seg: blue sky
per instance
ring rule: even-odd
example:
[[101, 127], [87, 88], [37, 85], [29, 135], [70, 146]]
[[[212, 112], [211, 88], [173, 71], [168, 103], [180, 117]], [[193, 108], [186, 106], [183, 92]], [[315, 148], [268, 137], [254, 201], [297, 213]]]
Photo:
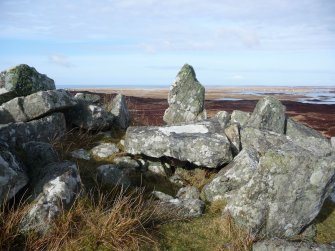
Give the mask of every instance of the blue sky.
[[170, 86], [181, 65], [188, 63], [194, 66], [199, 81], [207, 86], [220, 85], [326, 85], [335, 86], [335, 1], [331, 0], [187, 0], [171, 0], [167, 1], [151, 0], [52, 0], [0, 0], [0, 69], [5, 69], [20, 63], [27, 63], [55, 80], [57, 85], [155, 85]]

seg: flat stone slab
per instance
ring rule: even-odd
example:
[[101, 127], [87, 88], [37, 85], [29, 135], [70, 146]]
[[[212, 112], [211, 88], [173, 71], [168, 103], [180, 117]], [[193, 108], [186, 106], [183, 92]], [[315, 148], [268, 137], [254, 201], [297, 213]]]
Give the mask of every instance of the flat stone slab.
[[[174, 158], [183, 161], [187, 161], [193, 164], [210, 168], [215, 168], [231, 161], [233, 159], [229, 140], [222, 130], [220, 132], [215, 129], [213, 122], [206, 121], [195, 124], [189, 124], [161, 127], [129, 127], [126, 134], [125, 141], [125, 151], [131, 154], [143, 154], [151, 157], [158, 158], [165, 156]], [[217, 127], [221, 128], [219, 123]]]

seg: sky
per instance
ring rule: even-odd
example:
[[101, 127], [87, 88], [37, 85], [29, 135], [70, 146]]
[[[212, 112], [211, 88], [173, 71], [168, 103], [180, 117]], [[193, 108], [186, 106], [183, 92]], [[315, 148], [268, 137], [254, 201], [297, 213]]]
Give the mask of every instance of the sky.
[[169, 86], [184, 63], [188, 63], [194, 67], [199, 81], [205, 86], [244, 85], [335, 86], [335, 0], [329, 0], [159, 0], [11, 0], [0, 0], [0, 71], [24, 62], [54, 79], [57, 86], [69, 85], [82, 86], [127, 86], [131, 85], [146, 86]]

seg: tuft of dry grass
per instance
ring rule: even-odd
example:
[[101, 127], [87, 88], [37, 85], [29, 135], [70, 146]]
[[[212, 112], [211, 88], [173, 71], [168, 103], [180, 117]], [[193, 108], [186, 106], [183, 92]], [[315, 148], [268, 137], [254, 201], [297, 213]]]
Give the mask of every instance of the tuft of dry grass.
[[180, 177], [184, 180], [190, 185], [197, 187], [200, 191], [208, 182], [210, 182], [213, 177], [214, 177], [215, 173], [207, 170], [198, 168], [189, 170], [181, 168], [177, 168], [176, 170], [176, 174], [180, 175]]
[[141, 250], [141, 246], [148, 245], [152, 247], [157, 247], [157, 243], [152, 234], [157, 224], [162, 224], [171, 220], [174, 216], [173, 212], [168, 212], [162, 208], [153, 200], [145, 198], [143, 190], [136, 189], [132, 191], [114, 191], [108, 194], [104, 194], [100, 192], [90, 192], [77, 199], [69, 210], [62, 213], [51, 225], [50, 231], [43, 235], [41, 235], [35, 232], [21, 233], [18, 228], [19, 224], [26, 212], [25, 207], [17, 207], [3, 208], [0, 214], [0, 246], [1, 250], [8, 250], [17, 247], [21, 250], [33, 251], [39, 250]]

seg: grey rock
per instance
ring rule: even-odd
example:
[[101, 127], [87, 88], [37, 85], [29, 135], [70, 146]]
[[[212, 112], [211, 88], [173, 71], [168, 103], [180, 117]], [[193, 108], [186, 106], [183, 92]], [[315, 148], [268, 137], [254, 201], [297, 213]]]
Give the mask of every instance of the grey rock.
[[66, 119], [69, 124], [74, 125], [87, 130], [105, 130], [110, 129], [113, 125], [114, 116], [103, 108], [99, 106], [80, 101], [77, 106], [73, 108], [66, 112]]
[[28, 182], [28, 178], [23, 165], [17, 158], [15, 154], [10, 151], [7, 144], [0, 142], [0, 204], [14, 197], [17, 192], [21, 190], [25, 186], [26, 186]]
[[111, 143], [102, 143], [97, 146], [91, 149], [91, 153], [92, 157], [97, 158], [107, 158], [112, 156], [116, 153], [120, 151], [119, 150], [115, 144]]
[[192, 186], [188, 186], [180, 189], [177, 193], [176, 197], [182, 200], [195, 199], [199, 199], [200, 195], [200, 193], [198, 189], [196, 187]]
[[64, 116], [62, 113], [55, 113], [50, 116], [28, 122], [24, 122], [12, 123], [5, 125], [0, 125], [0, 139], [8, 143], [11, 147], [20, 146], [25, 143], [32, 141], [40, 141], [49, 142], [55, 138], [60, 137], [64, 135], [66, 130], [66, 124]]
[[320, 244], [309, 242], [294, 242], [281, 239], [267, 239], [269, 240], [264, 240], [254, 243], [252, 251], [328, 251], [335, 250], [335, 248], [330, 245], [324, 244]]
[[225, 128], [224, 131], [230, 142], [231, 142], [231, 146], [233, 154], [236, 155], [241, 151], [241, 144], [240, 135], [240, 131], [239, 127], [237, 123], [232, 123], [232, 124]]
[[236, 123], [240, 125], [240, 127], [244, 127], [247, 123], [251, 115], [249, 112], [246, 112], [238, 110], [234, 110], [231, 115], [231, 123]]
[[321, 158], [298, 146], [291, 144], [289, 151], [287, 148], [287, 144], [276, 146], [276, 149], [270, 149], [261, 155], [258, 165], [253, 175], [248, 182], [233, 193], [227, 200], [227, 205], [224, 209], [232, 215], [236, 222], [242, 224], [254, 234], [262, 234], [272, 237], [290, 237], [300, 233], [303, 228], [309, 224], [318, 214], [322, 206], [324, 201], [329, 195], [334, 186], [335, 174], [335, 156]]
[[206, 200], [211, 202], [217, 200], [224, 200], [231, 197], [234, 192], [239, 189], [247, 183], [248, 183], [253, 176], [257, 168], [259, 159], [258, 160], [257, 152], [251, 149], [244, 149], [234, 158], [235, 159], [231, 162], [218, 173], [210, 183], [206, 184], [202, 190], [202, 194]]
[[188, 198], [182, 199], [178, 198], [174, 198], [171, 196], [166, 194], [159, 191], [155, 191], [154, 190], [153, 195], [161, 201], [161, 206], [165, 208], [167, 207], [170, 208], [175, 211], [180, 217], [187, 218], [192, 218], [201, 216], [203, 214], [205, 207], [205, 203], [199, 199]]
[[335, 137], [331, 137], [331, 139], [330, 139], [332, 147], [335, 149]]
[[317, 131], [293, 120], [288, 117], [287, 124], [286, 135], [296, 144], [306, 149], [307, 149], [320, 156], [327, 156], [332, 152], [332, 148], [329, 140]]
[[74, 97], [74, 98], [78, 100], [83, 101], [90, 104], [101, 105], [101, 97], [99, 95], [90, 93], [76, 93]]
[[185, 182], [181, 177], [180, 175], [176, 174], [172, 175], [170, 178], [169, 176], [169, 181], [174, 184], [178, 186], [185, 186]]
[[90, 155], [88, 151], [84, 149], [79, 149], [72, 151], [70, 154], [72, 158], [85, 160], [89, 160], [91, 159]]
[[159, 191], [153, 191], [152, 194], [155, 198], [159, 199], [160, 201], [167, 202], [174, 199], [172, 196]]
[[226, 128], [229, 124], [231, 119], [231, 116], [228, 112], [224, 111], [219, 111], [215, 116], [219, 122], [222, 128]]
[[136, 160], [132, 158], [129, 156], [124, 156], [120, 157], [115, 157], [113, 160], [113, 162], [118, 168], [123, 169], [128, 169], [139, 170], [141, 168], [142, 164], [139, 160]]
[[120, 128], [125, 129], [128, 127], [129, 127], [131, 119], [130, 116], [126, 102], [125, 96], [120, 94], [118, 94], [112, 101], [110, 113], [113, 115], [114, 115], [114, 125], [115, 125]]
[[16, 97], [22, 96], [26, 96], [33, 93], [40, 91], [52, 90], [55, 89], [55, 85], [54, 81], [43, 74], [38, 73], [35, 68], [29, 66], [24, 64], [21, 64], [0, 73], [0, 104], [4, 103]]
[[114, 165], [103, 165], [98, 167], [98, 178], [100, 182], [104, 185], [111, 186], [119, 186], [128, 187], [132, 184], [125, 170], [121, 169]]
[[175, 158], [182, 161], [187, 161], [199, 166], [204, 166], [210, 168], [215, 168], [232, 160], [232, 155], [230, 147], [230, 143], [225, 134], [216, 132], [215, 125], [209, 121], [203, 121], [202, 123], [160, 127], [129, 127], [126, 133], [125, 140], [125, 151], [131, 154], [143, 154], [151, 157], [158, 158], [165, 156]]
[[66, 91], [62, 90], [51, 90], [47, 91], [43, 91], [35, 93], [25, 97], [18, 97], [9, 101], [5, 103], [0, 106], [0, 123], [5, 124], [13, 122], [24, 122], [32, 120], [46, 115], [54, 112], [61, 111], [74, 107], [77, 103]]
[[25, 232], [32, 230], [43, 233], [46, 233], [50, 228], [51, 223], [64, 209], [68, 209], [72, 204], [78, 194], [80, 188], [81, 182], [77, 167], [75, 163], [64, 161], [66, 162], [60, 162], [52, 163], [46, 166], [45, 167], [40, 175], [42, 177], [34, 186], [35, 198], [33, 205], [23, 219], [20, 225], [21, 231]]
[[255, 108], [248, 121], [247, 126], [257, 128], [257, 129], [273, 131], [280, 134], [284, 134], [285, 130], [285, 114], [286, 108], [282, 105], [280, 101], [275, 98], [271, 96], [266, 96], [258, 101]]
[[148, 171], [149, 171], [156, 174], [163, 176], [166, 176], [167, 174], [165, 169], [167, 168], [160, 162], [158, 162], [148, 161]]
[[207, 118], [206, 111], [204, 108], [205, 92], [205, 88], [200, 84], [196, 78], [196, 75], [191, 65], [185, 64], [180, 71], [177, 76], [173, 84], [171, 85], [168, 98], [169, 107], [165, 112], [163, 119], [167, 124], [174, 124], [184, 122], [189, 122], [202, 120]]

